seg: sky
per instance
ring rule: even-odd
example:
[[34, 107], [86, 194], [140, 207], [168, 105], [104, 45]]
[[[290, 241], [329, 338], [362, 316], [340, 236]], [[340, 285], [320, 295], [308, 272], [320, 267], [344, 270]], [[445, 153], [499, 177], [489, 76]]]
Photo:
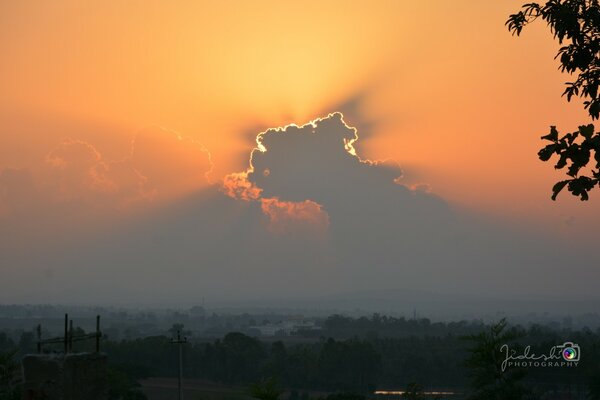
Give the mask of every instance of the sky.
[[503, 23], [522, 1], [330, 1], [326, 2], [80, 1], [60, 0], [52, 2], [0, 2], [0, 274], [0, 302], [192, 303], [203, 297], [241, 302], [249, 298], [302, 298], [360, 291], [411, 290], [425, 293], [531, 299], [595, 300], [600, 256], [593, 250], [595, 228], [600, 221], [600, 192], [584, 203], [565, 192], [551, 202], [551, 186], [564, 174], [536, 157], [551, 124], [564, 133], [590, 121], [580, 103], [560, 97], [569, 76], [560, 73], [554, 56], [559, 48], [542, 22], [528, 27], [520, 37], [511, 36]]

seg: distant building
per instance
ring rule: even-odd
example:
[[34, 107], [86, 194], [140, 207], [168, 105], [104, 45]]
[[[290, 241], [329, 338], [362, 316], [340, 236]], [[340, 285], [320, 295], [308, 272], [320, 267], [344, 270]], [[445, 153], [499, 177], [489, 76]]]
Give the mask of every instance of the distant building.
[[316, 325], [315, 321], [311, 320], [305, 320], [295, 319], [293, 320], [279, 321], [275, 323], [271, 323], [260, 325], [255, 325], [248, 328], [252, 330], [260, 332], [260, 336], [270, 337], [271, 336], [287, 336], [292, 335], [300, 331], [321, 330], [320, 326]]

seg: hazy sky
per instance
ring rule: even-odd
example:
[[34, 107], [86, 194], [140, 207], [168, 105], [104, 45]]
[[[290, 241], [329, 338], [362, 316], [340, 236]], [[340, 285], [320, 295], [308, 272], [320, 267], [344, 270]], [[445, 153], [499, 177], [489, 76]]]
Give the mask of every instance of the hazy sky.
[[523, 1], [438, 1], [292, 2], [105, 1], [1, 2], [0, 9], [0, 302], [191, 302], [205, 295], [220, 299], [268, 296], [304, 296], [356, 290], [412, 289], [504, 297], [581, 299], [595, 296], [600, 257], [593, 249], [600, 213], [600, 191], [584, 204], [565, 192], [553, 203], [550, 188], [562, 175], [536, 156], [550, 125], [569, 132], [589, 120], [580, 104], [560, 98], [566, 80], [554, 58], [558, 47], [542, 22], [528, 28], [520, 38], [512, 37], [503, 24]]

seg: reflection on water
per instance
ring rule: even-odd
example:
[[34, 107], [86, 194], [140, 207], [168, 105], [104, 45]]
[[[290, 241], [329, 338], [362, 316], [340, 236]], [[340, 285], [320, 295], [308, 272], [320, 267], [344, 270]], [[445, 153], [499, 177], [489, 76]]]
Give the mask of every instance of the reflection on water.
[[[437, 396], [448, 395], [453, 395], [457, 394], [456, 392], [448, 391], [423, 391], [422, 394], [427, 395]], [[377, 395], [400, 396], [402, 395], [406, 392], [404, 391], [387, 391], [382, 390], [378, 391], [375, 391], [374, 394]]]

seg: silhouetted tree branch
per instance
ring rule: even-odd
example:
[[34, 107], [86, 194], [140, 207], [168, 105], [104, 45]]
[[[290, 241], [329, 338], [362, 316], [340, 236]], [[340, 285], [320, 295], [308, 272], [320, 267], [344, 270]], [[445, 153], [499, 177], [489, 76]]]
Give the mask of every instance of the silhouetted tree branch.
[[522, 381], [525, 376], [524, 369], [502, 369], [502, 359], [501, 346], [510, 343], [523, 334], [514, 329], [507, 329], [507, 321], [503, 319], [497, 323], [491, 326], [487, 332], [466, 336], [465, 339], [471, 342], [473, 346], [469, 349], [470, 355], [465, 361], [465, 365], [470, 369], [471, 383], [471, 392], [468, 397], [469, 400], [504, 400], [508, 399], [515, 400], [524, 399], [528, 393]]
[[[600, 8], [598, 0], [550, 0], [545, 3], [528, 3], [522, 6], [522, 10], [510, 16], [505, 24], [514, 35], [520, 35], [524, 27], [539, 18], [545, 21], [561, 46], [556, 56], [560, 61], [560, 71], [577, 76], [573, 82], [567, 82], [563, 94], [569, 102], [573, 96], [583, 99], [584, 106], [593, 121], [600, 117], [600, 100], [598, 90], [600, 83]], [[548, 161], [554, 154], [560, 158], [554, 167], [557, 169], [567, 168], [568, 179], [559, 182], [554, 185], [552, 199], [555, 200], [558, 194], [566, 187], [574, 195], [584, 201], [589, 199], [588, 193], [596, 186], [600, 187], [600, 134], [594, 131], [594, 125], [581, 125], [578, 130], [560, 137], [556, 127], [551, 127], [550, 133], [541, 138], [552, 142], [539, 151], [538, 156], [543, 161]], [[581, 175], [582, 169], [589, 167], [589, 172]], [[590, 163], [592, 155], [595, 162]]]

